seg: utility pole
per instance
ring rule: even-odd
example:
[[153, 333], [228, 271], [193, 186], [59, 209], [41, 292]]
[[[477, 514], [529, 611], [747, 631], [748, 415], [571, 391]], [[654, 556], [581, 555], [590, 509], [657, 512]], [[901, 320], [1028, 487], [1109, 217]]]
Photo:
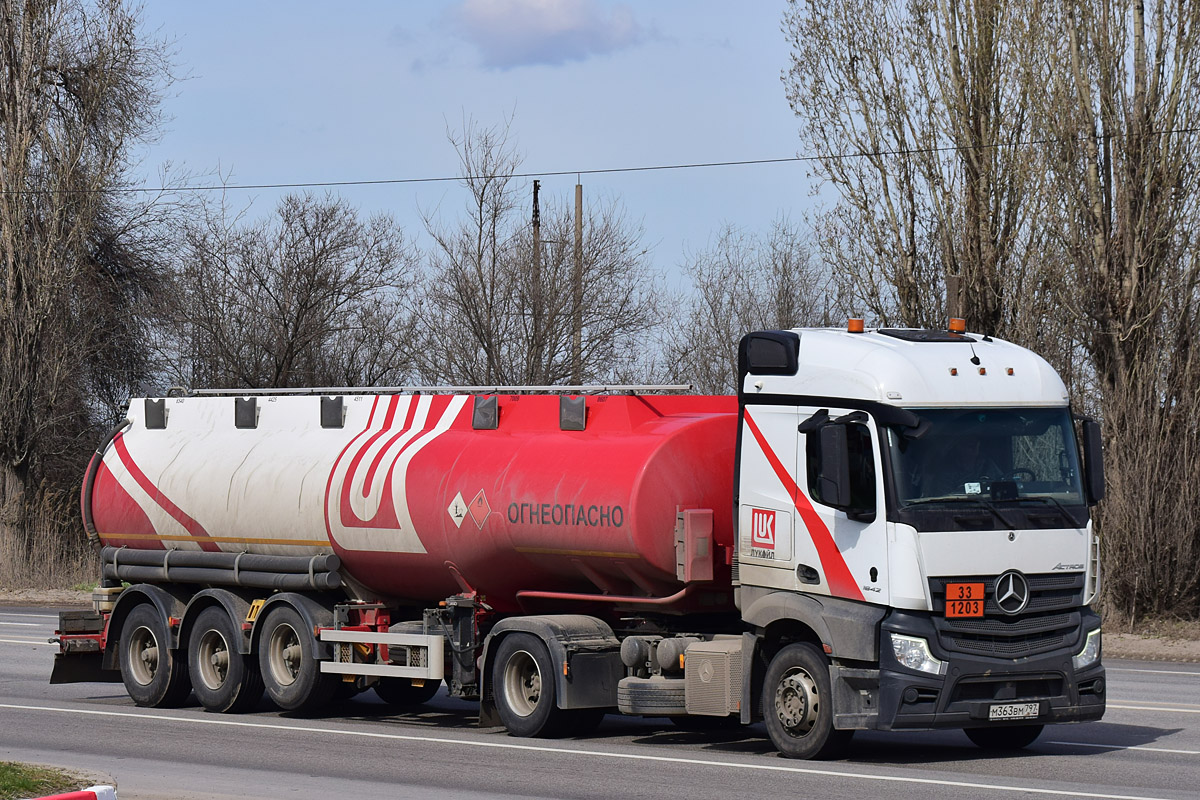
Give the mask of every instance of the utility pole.
[[530, 351], [526, 357], [527, 362], [525, 379], [531, 383], [545, 383], [540, 374], [543, 368], [542, 359], [542, 344], [541, 317], [543, 309], [541, 275], [541, 246], [539, 196], [540, 180], [533, 180], [532, 226], [533, 232], [533, 260], [531, 272], [531, 296], [532, 301], [531, 316], [532, 334], [530, 342]]
[[582, 212], [582, 187], [577, 175], [577, 183], [575, 187], [575, 224], [573, 286], [573, 305], [572, 382], [576, 385], [582, 385], [582, 335], [583, 301]]
[[946, 291], [946, 306], [947, 320], [951, 318], [965, 318], [965, 312], [962, 293], [963, 276], [947, 274], [945, 279]]

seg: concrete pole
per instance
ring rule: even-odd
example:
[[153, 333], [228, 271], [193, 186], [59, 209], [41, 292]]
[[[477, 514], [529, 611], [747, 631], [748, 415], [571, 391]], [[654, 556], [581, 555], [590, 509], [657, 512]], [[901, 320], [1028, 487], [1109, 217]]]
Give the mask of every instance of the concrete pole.
[[582, 185], [578, 182], [575, 187], [575, 234], [574, 247], [573, 294], [572, 308], [573, 314], [572, 377], [572, 384], [582, 385], [582, 339], [583, 295], [583, 254], [582, 236], [583, 202]]

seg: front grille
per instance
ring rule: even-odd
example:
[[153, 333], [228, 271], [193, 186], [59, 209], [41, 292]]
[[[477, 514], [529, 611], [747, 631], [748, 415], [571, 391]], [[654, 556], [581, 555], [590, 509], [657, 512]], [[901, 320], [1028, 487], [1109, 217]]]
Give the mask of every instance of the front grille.
[[[1078, 641], [1082, 621], [1080, 612], [1084, 583], [1084, 573], [1051, 573], [1026, 576], [1030, 592], [1029, 602], [1019, 615], [1011, 616], [1000, 610], [995, 601], [995, 587], [998, 576], [972, 576], [931, 578], [929, 582], [934, 612], [934, 623], [942, 648], [947, 651], [975, 655], [1012, 659], [1039, 654], [1072, 645]], [[984, 618], [945, 618], [945, 585], [951, 583], [983, 583], [985, 587]]]

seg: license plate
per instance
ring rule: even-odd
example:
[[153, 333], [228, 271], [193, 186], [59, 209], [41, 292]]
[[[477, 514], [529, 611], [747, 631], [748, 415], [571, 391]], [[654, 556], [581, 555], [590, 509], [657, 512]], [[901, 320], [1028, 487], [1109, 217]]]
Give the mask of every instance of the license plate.
[[1036, 702], [1030, 703], [1000, 704], [991, 705], [989, 711], [989, 720], [995, 721], [1029, 719], [1035, 719], [1040, 713], [1040, 704]]
[[945, 616], [949, 618], [974, 617], [984, 617], [984, 595], [985, 585], [981, 583], [947, 583], [946, 588]]

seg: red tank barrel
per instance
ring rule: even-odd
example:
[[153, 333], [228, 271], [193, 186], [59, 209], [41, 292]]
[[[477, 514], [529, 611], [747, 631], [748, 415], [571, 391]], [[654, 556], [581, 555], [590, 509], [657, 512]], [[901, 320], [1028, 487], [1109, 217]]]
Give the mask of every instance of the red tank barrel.
[[[132, 423], [107, 452], [92, 495], [93, 517], [102, 542], [118, 546], [295, 555], [335, 552], [352, 593], [426, 605], [471, 587], [499, 611], [554, 607], [555, 595], [626, 597], [671, 611], [732, 607], [729, 586], [737, 406], [733, 397], [588, 395], [585, 430], [560, 430], [560, 398], [546, 395], [497, 395], [497, 428], [477, 431], [472, 424], [474, 398], [466, 396], [346, 396], [344, 426], [322, 429], [318, 397], [259, 398], [255, 428], [236, 428], [233, 397], [188, 397], [173, 401], [165, 429], [148, 429], [138, 400], [130, 405]], [[711, 509], [713, 580], [686, 589], [677, 572], [676, 516], [679, 509]]]

